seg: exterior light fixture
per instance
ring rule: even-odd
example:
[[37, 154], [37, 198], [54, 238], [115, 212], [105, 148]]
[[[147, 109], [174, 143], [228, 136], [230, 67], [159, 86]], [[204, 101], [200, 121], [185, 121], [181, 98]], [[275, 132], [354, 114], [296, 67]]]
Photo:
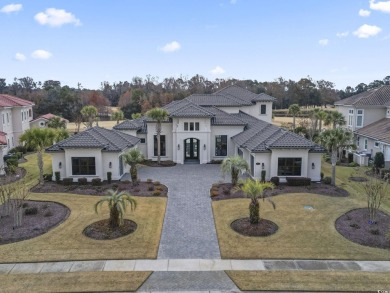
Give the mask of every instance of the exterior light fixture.
[[312, 162], [312, 169], [315, 169], [315, 164], [316, 163]]
[[264, 162], [263, 164], [262, 162], [261, 166], [264, 171], [265, 166]]
[[109, 167], [111, 170], [112, 166], [112, 162], [109, 162]]
[[180, 144], [178, 144], [177, 149], [180, 150]]
[[206, 145], [205, 143], [203, 147], [204, 149], [205, 151], [206, 149]]
[[61, 163], [60, 161], [58, 166], [60, 170], [62, 167], [62, 162]]

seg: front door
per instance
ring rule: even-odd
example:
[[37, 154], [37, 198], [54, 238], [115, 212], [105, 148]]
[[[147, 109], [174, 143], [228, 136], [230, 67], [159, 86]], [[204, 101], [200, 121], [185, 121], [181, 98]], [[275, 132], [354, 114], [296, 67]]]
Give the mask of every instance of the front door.
[[185, 151], [184, 153], [185, 157], [185, 161], [192, 161], [199, 160], [199, 140], [194, 138], [189, 138], [184, 141]]

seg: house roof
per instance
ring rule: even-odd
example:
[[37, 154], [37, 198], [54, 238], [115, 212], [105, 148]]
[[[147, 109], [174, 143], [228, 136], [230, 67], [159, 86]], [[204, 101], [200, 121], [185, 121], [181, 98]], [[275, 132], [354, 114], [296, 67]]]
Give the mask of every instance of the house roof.
[[4, 132], [0, 131], [0, 145], [7, 145], [7, 142], [6, 135], [8, 135]]
[[[126, 120], [114, 126], [113, 129], [118, 130], [138, 130], [142, 131], [144, 127], [144, 125], [147, 125], [144, 122], [144, 117], [142, 117], [137, 119], [131, 120]], [[145, 127], [145, 131], [146, 133], [146, 129]]]
[[308, 149], [312, 152], [324, 152], [323, 148], [309, 140], [299, 135], [289, 131], [284, 130], [281, 128], [273, 125], [264, 121], [259, 120], [247, 114], [240, 111], [240, 113], [235, 115], [248, 123], [246, 130], [232, 137], [233, 141], [241, 147], [247, 148], [252, 152], [269, 152], [270, 150], [279, 148]]
[[390, 118], [384, 118], [382, 119], [377, 121], [355, 131], [355, 134], [368, 137], [385, 143], [390, 145]]
[[90, 128], [73, 136], [69, 138], [59, 142], [46, 149], [47, 152], [55, 152], [62, 151], [67, 148], [99, 148], [105, 151], [112, 152], [118, 152], [122, 151], [127, 148], [132, 147], [137, 144], [140, 140], [139, 138], [132, 136], [116, 130], [112, 130], [95, 126], [97, 127]]
[[29, 101], [13, 96], [4, 94], [0, 94], [0, 107], [8, 107], [27, 106], [33, 106], [34, 104], [33, 102]]
[[238, 125], [245, 126], [247, 123], [235, 116], [226, 112], [215, 107], [203, 107], [213, 114], [213, 116], [211, 120], [211, 124], [214, 125]]
[[390, 106], [390, 85], [383, 85], [381, 87], [364, 92], [341, 100], [334, 103], [335, 105], [339, 105], [368, 106]]
[[176, 109], [172, 111], [169, 111], [169, 116], [172, 117], [212, 117], [215, 115], [204, 108], [192, 103], [188, 102], [187, 103], [187, 104], [182, 103], [182, 107]]
[[36, 121], [40, 119], [49, 120], [53, 118], [57, 117], [61, 119], [61, 121], [66, 121], [64, 122], [69, 123], [69, 121], [68, 120], [56, 115], [49, 113], [47, 114], [45, 114], [38, 117], [31, 121], [29, 122], [33, 122]]

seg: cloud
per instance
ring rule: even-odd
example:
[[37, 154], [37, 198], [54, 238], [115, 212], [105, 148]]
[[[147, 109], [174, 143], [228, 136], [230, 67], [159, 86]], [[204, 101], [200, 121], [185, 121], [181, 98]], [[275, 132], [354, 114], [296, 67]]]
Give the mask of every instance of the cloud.
[[14, 58], [16, 59], [14, 60], [20, 61], [24, 61], [26, 60], [26, 56], [23, 54], [18, 52], [19, 53], [16, 53]]
[[73, 24], [76, 26], [82, 25], [81, 24], [80, 20], [76, 18], [73, 14], [62, 9], [48, 8], [45, 12], [41, 12], [37, 13], [34, 17], [37, 22], [42, 25], [48, 25], [52, 27], [59, 27], [65, 24]]
[[48, 59], [52, 57], [52, 53], [49, 52], [44, 50], [36, 50], [31, 54], [32, 58], [37, 59]]
[[359, 16], [366, 17], [370, 16], [371, 12], [372, 11], [361, 9], [359, 11]]
[[340, 32], [336, 33], [336, 36], [340, 38], [347, 37], [349, 35], [349, 31], [344, 31], [346, 32]]
[[222, 67], [218, 66], [217, 66], [211, 70], [210, 73], [214, 75], [219, 75], [225, 73], [225, 71]]
[[327, 46], [329, 42], [329, 40], [327, 39], [322, 39], [318, 41], [319, 45], [323, 46]]
[[20, 11], [22, 8], [22, 4], [9, 4], [7, 5], [6, 5], [0, 9], [0, 12], [5, 13], [10, 13]]
[[360, 38], [368, 38], [376, 35], [380, 33], [383, 30], [379, 27], [374, 25], [369, 25], [365, 24], [361, 26], [357, 29], [357, 30], [353, 32], [353, 34]]
[[169, 53], [177, 51], [181, 49], [181, 44], [176, 41], [172, 41], [171, 43], [167, 43], [166, 45], [159, 49], [162, 51], [166, 53]]
[[370, 9], [375, 10], [382, 11], [380, 12], [390, 13], [390, 1], [386, 1], [378, 2], [376, 4], [375, 0], [370, 0]]

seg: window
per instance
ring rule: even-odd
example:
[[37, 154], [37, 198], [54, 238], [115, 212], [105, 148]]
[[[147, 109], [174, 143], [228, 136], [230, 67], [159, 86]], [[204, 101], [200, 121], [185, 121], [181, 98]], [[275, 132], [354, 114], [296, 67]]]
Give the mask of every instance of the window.
[[140, 138], [140, 142], [141, 144], [145, 144], [146, 140], [145, 138]]
[[360, 146], [360, 137], [357, 137], [357, 146]]
[[278, 176], [301, 176], [301, 174], [302, 158], [278, 158]]
[[368, 141], [366, 138], [364, 141], [364, 149], [367, 150], [368, 146]]
[[348, 122], [348, 126], [352, 127], [353, 125], [353, 118], [354, 110], [352, 109], [349, 110]]
[[379, 148], [380, 146], [380, 145], [379, 141], [375, 141], [377, 142], [374, 142], [374, 146], [375, 148]]
[[261, 115], [265, 115], [266, 113], [266, 106], [267, 105], [264, 104], [260, 105], [260, 113]]
[[7, 123], [9, 123], [9, 113], [6, 113], [7, 119]]
[[357, 110], [356, 126], [357, 127], [362, 127], [363, 125], [363, 110]]
[[194, 123], [192, 122], [190, 122], [190, 131], [194, 131]]
[[2, 115], [3, 124], [5, 124], [5, 114]]
[[216, 135], [215, 152], [215, 156], [227, 156], [227, 135]]
[[186, 131], [190, 130], [191, 131], [199, 131], [200, 127], [200, 126], [199, 122], [184, 122], [184, 130]]
[[184, 122], [184, 130], [187, 131], [188, 131], [188, 122]]
[[29, 109], [29, 117], [32, 117], [32, 111], [33, 110]]
[[[166, 144], [165, 135], [160, 135], [160, 155], [162, 156], [166, 156]], [[154, 135], [154, 156], [158, 156], [158, 150], [157, 139], [157, 135]]]
[[195, 130], [198, 131], [199, 131], [199, 122], [195, 122]]
[[96, 175], [95, 157], [72, 157], [72, 175]]

